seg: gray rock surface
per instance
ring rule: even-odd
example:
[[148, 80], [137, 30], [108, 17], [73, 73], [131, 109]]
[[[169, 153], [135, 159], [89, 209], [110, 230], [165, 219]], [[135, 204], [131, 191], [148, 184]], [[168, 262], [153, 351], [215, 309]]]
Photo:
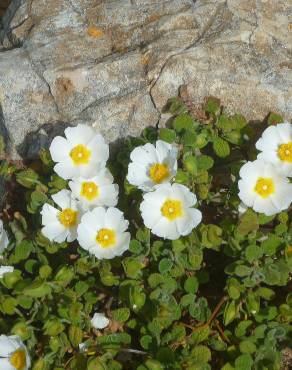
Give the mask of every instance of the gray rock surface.
[[145, 127], [164, 123], [165, 119], [160, 112], [169, 97], [176, 95], [179, 87], [185, 85], [189, 96], [199, 104], [206, 95], [216, 95], [233, 110], [239, 110], [250, 119], [263, 119], [270, 110], [281, 113], [289, 120], [292, 114], [291, 61], [292, 29], [291, 17], [292, 5], [286, 0], [73, 0], [13, 0], [3, 20], [3, 27], [0, 33], [0, 104], [3, 114], [2, 124], [9, 139], [12, 156], [34, 156], [41, 145], [47, 145], [53, 135], [63, 130], [65, 126], [82, 122], [98, 127], [110, 143], [127, 135], [137, 135]]

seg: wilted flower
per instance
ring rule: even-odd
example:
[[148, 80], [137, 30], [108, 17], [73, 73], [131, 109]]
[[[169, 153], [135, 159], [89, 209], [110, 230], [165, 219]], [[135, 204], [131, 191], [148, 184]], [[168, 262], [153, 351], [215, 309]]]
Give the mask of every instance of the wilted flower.
[[102, 313], [95, 313], [91, 321], [92, 326], [96, 329], [103, 329], [109, 325], [109, 319]]
[[177, 171], [177, 149], [164, 141], [158, 140], [155, 147], [153, 144], [148, 143], [143, 146], [139, 146], [133, 150], [130, 156], [131, 162], [129, 165], [127, 179], [133, 185], [144, 191], [151, 191], [155, 185], [169, 182], [175, 175]]
[[3, 226], [3, 222], [0, 218], [0, 253], [1, 253], [5, 250], [9, 243], [8, 237], [6, 231], [5, 231]]
[[31, 363], [30, 358], [27, 351], [25, 346], [21, 340], [19, 336], [12, 336], [0, 335], [0, 370], [26, 370], [30, 368]]
[[60, 210], [48, 204], [44, 204], [41, 212], [42, 218], [42, 223], [44, 226], [42, 229], [42, 233], [51, 241], [59, 242], [60, 243], [66, 241], [71, 242], [77, 238], [77, 226], [79, 222], [81, 215], [76, 202], [72, 197], [71, 191], [67, 190], [61, 190], [61, 191], [53, 195], [52, 194], [52, 198], [57, 205], [62, 209]]
[[118, 201], [118, 185], [113, 183], [113, 178], [110, 172], [105, 168], [100, 170], [97, 175], [91, 178], [86, 179], [81, 177], [76, 178], [69, 182], [69, 185], [72, 191], [73, 196], [77, 198], [80, 202], [84, 210], [86, 210], [94, 206], [105, 206], [107, 207], [116, 205]]
[[159, 186], [152, 192], [144, 194], [144, 199], [140, 206], [140, 208], [145, 226], [149, 228], [153, 234], [164, 238], [173, 240], [177, 239], [181, 236], [187, 235], [201, 222], [202, 216], [201, 212], [197, 209], [193, 208], [197, 201], [196, 195], [191, 192], [186, 186], [178, 184], [164, 184]]
[[70, 179], [81, 176], [86, 178], [94, 176], [98, 171], [100, 169], [104, 167], [109, 156], [109, 147], [105, 142], [103, 137], [92, 128], [83, 124], [79, 124], [78, 126], [65, 129], [65, 134], [66, 138], [59, 136], [55, 137], [52, 142], [50, 147], [50, 151], [53, 161], [57, 162], [54, 168], [55, 172], [61, 177], [65, 179]]
[[248, 207], [252, 207], [257, 212], [263, 213], [269, 216], [280, 212], [288, 208], [292, 200], [292, 184], [290, 184], [288, 179], [278, 172], [277, 168], [271, 164], [261, 160], [257, 160], [252, 162], [248, 162], [242, 166], [239, 173], [241, 178], [238, 183], [239, 191], [239, 197]]
[[104, 207], [97, 207], [90, 211], [89, 211], [84, 214], [78, 227], [78, 240], [81, 247], [93, 254], [99, 259], [110, 259], [121, 255], [129, 248], [130, 236], [130, 232], [125, 232], [129, 225], [128, 221], [124, 219], [123, 213], [116, 208], [111, 207], [106, 210]]
[[258, 140], [256, 144], [256, 148], [262, 152], [257, 157], [276, 166], [278, 171], [284, 175], [290, 177], [292, 176], [292, 124], [286, 122], [274, 126], [270, 126], [263, 132], [262, 137]]

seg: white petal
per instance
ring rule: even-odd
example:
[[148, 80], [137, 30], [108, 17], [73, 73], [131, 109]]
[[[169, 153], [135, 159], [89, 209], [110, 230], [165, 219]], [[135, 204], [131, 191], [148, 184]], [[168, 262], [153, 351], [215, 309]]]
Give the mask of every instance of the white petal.
[[82, 124], [79, 124], [75, 127], [69, 127], [65, 129], [65, 135], [69, 142], [71, 147], [75, 146], [79, 144], [83, 144], [86, 145], [92, 138], [96, 133], [96, 131], [92, 128], [86, 125]]
[[166, 239], [174, 240], [178, 239], [180, 235], [178, 230], [177, 227], [176, 222], [172, 221], [171, 223], [167, 218], [163, 217], [159, 220], [159, 222], [151, 229], [152, 233], [160, 237], [162, 237]]
[[49, 148], [51, 156], [54, 162], [58, 162], [67, 161], [69, 158], [69, 147], [66, 139], [60, 136], [58, 136], [54, 138]]
[[51, 204], [45, 203], [42, 208], [41, 212], [42, 218], [42, 225], [46, 225], [51, 223], [55, 223], [58, 222], [58, 215], [60, 211], [50, 205]]
[[122, 212], [116, 208], [112, 207], [111, 207], [106, 211], [105, 220], [105, 227], [114, 229], [115, 230], [119, 232], [121, 232], [125, 231], [128, 227], [129, 223], [128, 221], [124, 219], [124, 216]]
[[284, 144], [285, 143], [290, 142], [292, 139], [292, 124], [291, 124], [287, 122], [280, 124], [276, 125], [276, 128], [278, 132], [278, 134]]
[[279, 211], [274, 205], [270, 197], [266, 198], [263, 198], [259, 196], [258, 195], [255, 199], [253, 206], [253, 208], [256, 212], [263, 213], [268, 216], [273, 215], [279, 212]]
[[178, 218], [176, 221], [178, 230], [182, 236], [187, 235], [201, 222], [202, 218], [202, 213], [197, 209], [192, 208], [190, 209], [185, 210], [185, 214], [184, 217]]
[[57, 205], [62, 209], [71, 208], [72, 195], [71, 191], [64, 189], [53, 195], [52, 194], [52, 198]]
[[190, 191], [186, 186], [180, 184], [176, 184], [176, 183], [172, 185], [173, 195], [174, 199], [179, 199], [183, 201], [185, 206], [187, 207], [191, 207], [195, 205], [197, 203], [197, 199], [195, 194]]
[[244, 180], [239, 180], [238, 184], [239, 190], [240, 190], [238, 195], [242, 202], [246, 204], [248, 207], [252, 207], [254, 203], [254, 201], [257, 195], [253, 190], [254, 188], [254, 184], [251, 184], [251, 183]]
[[74, 178], [79, 176], [79, 171], [77, 166], [73, 166], [72, 161], [66, 161], [58, 163], [57, 163], [54, 168], [54, 171], [62, 178], [66, 180]]
[[2, 231], [0, 234], [0, 253], [2, 253], [7, 247], [9, 243], [8, 235], [7, 234], [5, 230], [3, 228]]
[[261, 138], [256, 142], [256, 147], [257, 149], [262, 151], [269, 150], [276, 150], [281, 142], [281, 138], [278, 133], [276, 126], [269, 126], [263, 133]]
[[12, 339], [5, 335], [0, 335], [0, 357], [8, 357], [10, 353], [14, 352], [18, 347], [18, 345], [12, 337]]
[[144, 183], [145, 182], [149, 182], [150, 186], [152, 183], [152, 181], [150, 181], [148, 176], [147, 175], [147, 166], [136, 162], [131, 162], [128, 167], [128, 171], [127, 180], [128, 180], [130, 184], [137, 186]]
[[67, 237], [68, 233], [68, 230], [60, 223], [51, 223], [53, 224], [49, 224], [43, 227], [42, 230], [43, 235], [47, 237], [50, 241], [53, 241], [61, 243], [65, 241]]
[[152, 229], [159, 221], [162, 217], [160, 208], [155, 205], [150, 201], [145, 201], [145, 200], [141, 203], [140, 208], [141, 213], [143, 220], [143, 221], [146, 227]]
[[93, 229], [89, 229], [85, 223], [82, 223], [78, 226], [77, 231], [78, 236], [77, 238], [79, 243], [81, 247], [87, 250], [88, 250], [92, 247], [95, 247], [96, 245], [96, 238], [97, 232], [92, 230]]
[[11, 365], [9, 358], [0, 358], [0, 369], [3, 370], [15, 370], [14, 366]]

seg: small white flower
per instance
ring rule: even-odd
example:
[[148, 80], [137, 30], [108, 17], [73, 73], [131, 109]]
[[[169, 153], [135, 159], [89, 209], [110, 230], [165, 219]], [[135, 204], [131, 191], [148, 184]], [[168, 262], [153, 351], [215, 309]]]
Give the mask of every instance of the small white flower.
[[122, 212], [116, 208], [111, 207], [106, 210], [104, 207], [97, 207], [90, 211], [86, 212], [83, 216], [77, 230], [78, 234], [78, 240], [81, 247], [93, 254], [99, 259], [110, 259], [121, 255], [129, 248], [130, 236], [130, 232], [124, 232], [128, 229], [129, 222], [125, 220]]
[[7, 247], [9, 243], [8, 237], [6, 231], [5, 231], [3, 226], [3, 222], [0, 218], [0, 253], [2, 253]]
[[73, 196], [77, 198], [80, 202], [84, 211], [94, 206], [105, 206], [107, 207], [116, 205], [118, 201], [118, 185], [113, 183], [113, 178], [110, 172], [104, 167], [96, 176], [87, 179], [80, 177], [76, 178], [69, 182], [69, 187], [71, 188]]
[[167, 183], [176, 175], [177, 169], [177, 149], [164, 141], [158, 140], [155, 147], [153, 144], [148, 143], [143, 146], [140, 146], [134, 149], [131, 153], [130, 158], [132, 162], [129, 165], [127, 179], [133, 185], [144, 191], [150, 191], [158, 184]]
[[60, 210], [48, 204], [44, 204], [41, 212], [42, 218], [42, 223], [44, 227], [42, 229], [42, 233], [51, 241], [59, 242], [60, 243], [66, 240], [70, 242], [74, 241], [77, 237], [77, 226], [81, 217], [81, 213], [76, 201], [72, 197], [71, 191], [67, 190], [61, 190], [61, 191], [53, 195], [52, 194], [52, 198], [57, 205], [62, 209]]
[[261, 151], [257, 158], [264, 160], [276, 166], [279, 171], [285, 176], [292, 177], [292, 124], [286, 122], [274, 126], [270, 126], [263, 132], [262, 137], [258, 140], [256, 144], [256, 148]]
[[4, 274], [7, 273], [12, 272], [14, 271], [14, 267], [12, 266], [0, 266], [0, 278], [3, 278]]
[[109, 320], [103, 313], [95, 313], [91, 321], [92, 326], [96, 329], [103, 329], [108, 326], [110, 321]]
[[140, 208], [145, 226], [150, 229], [152, 233], [160, 237], [173, 240], [177, 239], [182, 235], [187, 235], [201, 222], [202, 216], [201, 212], [197, 209], [193, 208], [197, 201], [196, 195], [191, 192], [186, 186], [178, 184], [163, 184], [156, 187], [156, 189], [152, 192], [144, 194]]
[[77, 177], [91, 177], [96, 174], [99, 169], [104, 167], [109, 156], [109, 147], [105, 142], [103, 137], [92, 128], [82, 124], [80, 124], [75, 127], [70, 127], [64, 130], [66, 138], [59, 136], [55, 137], [52, 142], [50, 147], [50, 151], [53, 161], [57, 162], [54, 168], [55, 172], [61, 177], [65, 179], [71, 179]]
[[241, 178], [238, 183], [239, 191], [239, 197], [248, 207], [252, 207], [257, 212], [263, 213], [268, 216], [278, 213], [288, 208], [292, 200], [292, 184], [290, 184], [288, 179], [278, 172], [277, 168], [271, 164], [261, 160], [257, 160], [252, 162], [248, 162], [242, 166], [239, 173]]
[[30, 368], [31, 364], [30, 358], [26, 348], [19, 336], [12, 336], [0, 335], [0, 370], [26, 370]]

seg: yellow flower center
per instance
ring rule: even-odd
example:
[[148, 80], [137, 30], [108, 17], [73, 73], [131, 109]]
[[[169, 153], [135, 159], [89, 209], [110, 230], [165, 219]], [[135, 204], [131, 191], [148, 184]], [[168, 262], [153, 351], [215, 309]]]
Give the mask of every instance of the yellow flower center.
[[75, 226], [77, 222], [77, 211], [76, 211], [72, 209], [68, 208], [63, 210], [59, 213], [59, 220], [62, 225], [68, 228], [71, 227]]
[[283, 161], [287, 162], [292, 163], [292, 142], [287, 142], [289, 143], [281, 144], [278, 148], [278, 157]]
[[182, 206], [182, 202], [178, 200], [171, 199], [167, 199], [161, 208], [161, 212], [163, 216], [167, 218], [171, 221], [172, 221], [182, 216], [183, 215]]
[[10, 360], [11, 365], [18, 370], [21, 370], [25, 368], [26, 366], [26, 354], [24, 350], [20, 349], [18, 350], [17, 350], [11, 355]]
[[93, 182], [83, 182], [81, 188], [80, 195], [84, 197], [88, 200], [90, 201], [98, 197], [99, 193], [99, 189], [97, 185]]
[[91, 156], [91, 152], [88, 148], [81, 144], [80, 144], [76, 146], [70, 151], [70, 156], [73, 162], [76, 166], [88, 164]]
[[264, 178], [260, 177], [260, 179], [259, 177], [255, 186], [254, 191], [259, 194], [262, 198], [266, 198], [268, 197], [275, 192], [275, 187], [274, 182], [272, 178]]
[[149, 170], [149, 175], [153, 182], [157, 184], [158, 184], [164, 181], [170, 175], [168, 166], [165, 164], [156, 163], [152, 165]]
[[110, 229], [103, 228], [98, 231], [96, 238], [97, 243], [103, 248], [107, 248], [112, 246], [116, 244], [116, 234], [114, 230]]

